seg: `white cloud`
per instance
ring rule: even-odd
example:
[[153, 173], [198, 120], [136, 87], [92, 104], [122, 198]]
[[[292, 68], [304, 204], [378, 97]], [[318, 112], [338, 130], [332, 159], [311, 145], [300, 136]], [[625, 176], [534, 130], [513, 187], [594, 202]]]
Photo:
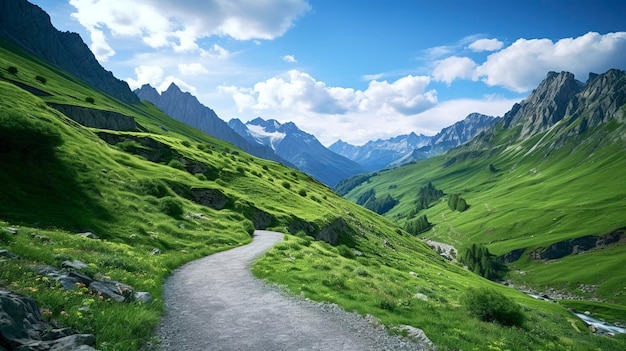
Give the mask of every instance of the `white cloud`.
[[437, 104], [436, 91], [427, 89], [431, 79], [426, 76], [414, 76], [408, 75], [392, 82], [372, 80], [365, 90], [329, 86], [306, 73], [295, 70], [257, 83], [252, 87], [221, 86], [219, 91], [230, 95], [237, 105], [240, 115], [259, 116], [266, 118], [274, 118], [280, 121], [293, 121], [301, 128], [316, 135], [321, 141], [327, 145], [340, 138], [353, 142], [366, 142], [368, 138], [389, 137], [407, 133], [414, 129], [411, 123], [418, 114], [428, 110]]
[[304, 0], [272, 0], [258, 1], [236, 0], [227, 1], [215, 0], [200, 1], [192, 0], [140, 0], [136, 1], [116, 0], [70, 0], [70, 4], [77, 10], [71, 15], [92, 34], [92, 48], [97, 48], [101, 58], [105, 59], [114, 54], [114, 50], [104, 50], [109, 46], [106, 41], [104, 28], [113, 36], [138, 37], [147, 45], [153, 48], [171, 47], [178, 52], [198, 51], [199, 47], [197, 42], [199, 38], [214, 36], [230, 37], [237, 40], [249, 40], [260, 39], [271, 40], [283, 35], [293, 24], [296, 19], [310, 10], [310, 5]]
[[504, 43], [496, 39], [480, 39], [473, 42], [468, 46], [470, 50], [475, 52], [490, 51], [495, 51], [499, 50], [503, 47]]
[[154, 87], [158, 86], [162, 82], [164, 73], [163, 69], [157, 66], [142, 65], [135, 68], [135, 74], [138, 79], [128, 78], [126, 80], [132, 90], [139, 88], [145, 84], [149, 84]]
[[186, 75], [196, 75], [205, 74], [209, 73], [208, 69], [201, 64], [199, 63], [194, 63], [188, 64], [182, 63], [178, 65], [178, 69], [181, 74]]
[[545, 76], [548, 71], [568, 71], [574, 73], [578, 79], [585, 80], [589, 72], [596, 72], [601, 73], [611, 68], [626, 69], [626, 32], [610, 33], [603, 35], [594, 32], [590, 32], [577, 38], [565, 38], [554, 42], [548, 39], [519, 39], [509, 46], [500, 51], [489, 55], [486, 61], [476, 69], [475, 78], [481, 79], [489, 86], [502, 86], [517, 92], [524, 92], [536, 87]]
[[366, 81], [378, 80], [384, 77], [384, 73], [380, 73], [376, 74], [368, 74], [361, 76], [361, 80]]
[[433, 78], [437, 81], [442, 81], [447, 83], [448, 85], [456, 79], [468, 79], [473, 77], [477, 65], [471, 58], [452, 56], [435, 62], [435, 67], [432, 73]]
[[297, 61], [294, 55], [286, 55], [282, 57], [283, 60], [290, 63], [296, 63]]
[[328, 87], [324, 82], [318, 81], [309, 74], [295, 70], [291, 70], [285, 74], [256, 83], [252, 88], [222, 87], [222, 91], [230, 92], [240, 111], [249, 109], [257, 113], [282, 111], [290, 114], [301, 113], [310, 113], [342, 115], [357, 112], [362, 112], [374, 114], [381, 113], [407, 116], [421, 112], [437, 104], [436, 90], [426, 90], [430, 82], [430, 78], [426, 76], [415, 76], [409, 75], [392, 82], [374, 80], [370, 82], [367, 89], [363, 91], [340, 87]]
[[92, 43], [91, 50], [96, 58], [101, 62], [106, 62], [110, 56], [115, 55], [115, 51], [109, 46], [107, 42], [104, 34], [101, 30], [94, 29], [90, 31], [90, 36]]

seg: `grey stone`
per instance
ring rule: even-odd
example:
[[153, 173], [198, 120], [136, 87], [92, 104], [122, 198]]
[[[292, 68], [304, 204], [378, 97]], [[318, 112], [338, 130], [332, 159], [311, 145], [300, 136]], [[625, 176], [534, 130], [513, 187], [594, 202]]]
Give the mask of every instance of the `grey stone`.
[[398, 326], [398, 330], [399, 329], [407, 332], [407, 336], [412, 339], [430, 348], [434, 348], [434, 345], [424, 332], [424, 331], [418, 328], [408, 325], [402, 325]]
[[17, 235], [19, 231], [18, 229], [11, 227], [7, 227], [6, 229], [5, 227], [5, 232], [6, 232], [13, 235]]
[[68, 261], [64, 261], [61, 265], [62, 268], [70, 268], [78, 270], [80, 270], [88, 267], [89, 266], [85, 263], [81, 261], [77, 260], [71, 260], [73, 261], [66, 260]]
[[93, 281], [89, 286], [89, 290], [118, 302], [127, 302], [132, 299], [133, 291], [132, 287], [128, 285], [115, 281]]
[[161, 254], [161, 250], [157, 248], [153, 248], [152, 252], [151, 250], [151, 255], [157, 255]]
[[134, 300], [139, 302], [142, 303], [146, 303], [151, 301], [152, 299], [152, 297], [150, 293], [146, 292], [135, 292], [133, 295]]
[[99, 237], [95, 234], [91, 232], [84, 232], [82, 233], [78, 233], [77, 235], [87, 238], [92, 239], [99, 239]]
[[21, 258], [17, 255], [5, 249], [1, 249], [3, 250], [0, 250], [0, 257], [5, 257], [11, 259], [17, 259]]

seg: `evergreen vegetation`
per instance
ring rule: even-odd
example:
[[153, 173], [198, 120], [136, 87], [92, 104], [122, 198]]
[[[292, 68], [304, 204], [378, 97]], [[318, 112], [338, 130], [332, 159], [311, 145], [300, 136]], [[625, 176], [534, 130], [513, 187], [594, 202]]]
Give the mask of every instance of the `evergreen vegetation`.
[[416, 207], [412, 209], [409, 213], [408, 218], [412, 218], [416, 216], [420, 212], [423, 210], [428, 209], [433, 202], [444, 196], [444, 192], [434, 187], [431, 181], [425, 186], [421, 187], [417, 194]]
[[366, 182], [373, 176], [377, 174], [376, 172], [372, 173], [357, 175], [356, 176], [341, 180], [333, 189], [338, 195], [342, 196], [348, 193], [355, 188], [360, 185]]
[[478, 244], [473, 244], [464, 250], [460, 258], [460, 262], [466, 265], [468, 269], [479, 275], [492, 280], [500, 278], [506, 270], [506, 266], [502, 263], [499, 260], [495, 255], [491, 254], [485, 246]]
[[426, 216], [427, 215], [423, 215], [418, 218], [414, 220], [407, 222], [405, 229], [407, 232], [413, 235], [417, 235], [427, 231], [431, 229], [432, 225], [428, 220]]
[[394, 206], [398, 204], [398, 200], [393, 198], [388, 194], [381, 198], [377, 198], [375, 191], [372, 188], [359, 196], [357, 200], [357, 204], [361, 205], [366, 208], [379, 214], [383, 214], [391, 210]]
[[463, 212], [469, 207], [467, 204], [465, 199], [463, 198], [458, 194], [453, 194], [449, 196], [448, 202], [448, 206], [452, 211], [456, 211]]

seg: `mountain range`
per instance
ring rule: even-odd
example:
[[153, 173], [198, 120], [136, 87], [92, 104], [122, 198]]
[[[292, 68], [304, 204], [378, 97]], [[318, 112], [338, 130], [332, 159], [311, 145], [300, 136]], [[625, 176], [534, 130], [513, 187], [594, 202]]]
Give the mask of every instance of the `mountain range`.
[[370, 172], [386, 168], [392, 168], [410, 162], [434, 156], [460, 145], [468, 141], [480, 132], [496, 124], [501, 119], [477, 113], [472, 113], [462, 120], [448, 127], [444, 128], [434, 136], [417, 135], [413, 133], [384, 140], [371, 141], [361, 146], [355, 146], [340, 140], [331, 145], [329, 149], [358, 163]]
[[301, 130], [292, 122], [282, 124], [275, 120], [265, 120], [259, 117], [245, 123], [245, 124], [238, 119], [232, 119], [227, 123], [233, 130], [250, 142], [271, 147], [280, 156], [296, 166], [300, 170], [312, 176], [328, 186], [334, 186], [341, 180], [365, 172], [365, 169], [355, 162], [333, 152], [324, 146], [312, 135]]
[[[428, 159], [367, 175], [365, 183], [356, 181], [346, 197], [353, 201], [365, 193], [372, 202], [389, 199], [393, 205], [384, 218], [339, 196], [301, 172], [249, 154], [235, 146], [170, 117], [153, 104], [141, 100], [89, 56], [80, 36], [59, 34], [41, 9], [23, 0], [0, 1], [0, 163], [0, 289], [16, 292], [0, 304], [11, 308], [1, 316], [18, 316], [17, 324], [24, 325], [37, 316], [51, 322], [30, 335], [0, 333], [0, 349], [47, 348], [47, 338], [62, 337], [66, 344], [79, 341], [99, 349], [134, 350], [154, 347], [154, 331], [165, 308], [162, 284], [172, 271], [186, 262], [248, 243], [256, 228], [285, 231], [285, 239], [251, 266], [255, 276], [280, 285], [295, 296], [331, 303], [366, 316], [388, 328], [430, 339], [439, 350], [497, 349], [524, 350], [556, 349], [625, 350], [625, 338], [595, 335], [565, 307], [575, 308], [612, 321], [625, 321], [626, 224], [624, 220], [626, 185], [626, 75], [618, 69], [592, 76], [583, 84], [567, 73], [550, 73], [544, 82], [497, 123], [465, 144]], [[406, 230], [422, 218], [434, 226], [420, 235], [455, 245], [460, 257], [474, 244], [480, 244], [509, 263], [508, 286], [489, 281], [438, 254]], [[139, 290], [155, 297], [149, 302], [118, 303], [86, 287], [98, 281], [132, 299]], [[527, 321], [517, 328], [476, 314], [475, 307], [517, 312]], [[260, 120], [252, 128], [257, 135], [274, 134], [272, 142], [278, 146], [279, 133], [299, 133], [296, 126]], [[558, 299], [559, 304], [536, 299], [510, 287], [542, 292]], [[424, 190], [444, 196], [429, 203], [417, 198]], [[27, 313], [18, 312], [16, 294], [27, 298]], [[468, 200], [463, 210], [450, 208], [450, 198]], [[22, 38], [8, 23], [39, 38]], [[69, 329], [82, 333], [77, 340], [65, 337]], [[89, 67], [87, 71], [63, 69], [60, 65]], [[58, 284], [59, 268], [69, 284]], [[72, 115], [79, 110], [93, 125]], [[34, 276], [33, 268], [51, 276]], [[64, 54], [77, 47], [76, 56]], [[298, 140], [316, 141], [300, 134]], [[84, 344], [74, 349], [92, 349]], [[476, 297], [487, 297], [475, 305]], [[67, 42], [53, 40], [61, 35]]]
[[187, 92], [180, 91], [182, 90], [172, 82], [168, 88], [160, 94], [157, 90], [149, 85], [143, 85], [140, 89], [136, 89], [134, 92], [140, 99], [152, 102], [155, 105], [170, 116], [186, 124], [203, 131], [208, 134], [228, 142], [255, 156], [282, 163], [293, 167], [293, 165], [276, 154], [272, 149], [260, 144], [255, 143], [251, 143], [232, 130], [225, 121], [219, 118], [213, 110], [205, 106], [198, 101], [196, 97]]

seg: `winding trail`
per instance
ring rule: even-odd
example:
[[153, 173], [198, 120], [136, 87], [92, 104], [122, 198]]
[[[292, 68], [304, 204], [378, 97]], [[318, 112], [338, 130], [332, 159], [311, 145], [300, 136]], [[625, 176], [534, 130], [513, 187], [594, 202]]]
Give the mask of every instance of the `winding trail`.
[[276, 288], [265, 284], [250, 273], [249, 266], [255, 258], [283, 239], [283, 234], [257, 230], [251, 244], [218, 253], [189, 263], [174, 271], [164, 285], [164, 297], [166, 313], [156, 333], [163, 350], [253, 350], [261, 351], [302, 350], [425, 350], [422, 346], [402, 337], [389, 335], [384, 328], [374, 326], [358, 314], [346, 312], [334, 305], [316, 303], [285, 295]]

